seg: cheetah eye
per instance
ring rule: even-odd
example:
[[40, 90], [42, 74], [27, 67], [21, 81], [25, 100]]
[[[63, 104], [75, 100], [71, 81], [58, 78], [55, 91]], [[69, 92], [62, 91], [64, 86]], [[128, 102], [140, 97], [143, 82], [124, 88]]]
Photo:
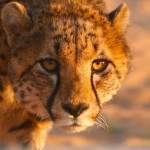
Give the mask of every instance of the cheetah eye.
[[108, 66], [109, 62], [110, 61], [104, 60], [94, 60], [93, 65], [92, 63], [92, 67], [93, 71], [98, 72], [102, 72], [106, 70]]
[[44, 70], [46, 70], [48, 72], [55, 72], [57, 70], [58, 66], [58, 62], [56, 60], [52, 59], [44, 59], [40, 61], [40, 63]]

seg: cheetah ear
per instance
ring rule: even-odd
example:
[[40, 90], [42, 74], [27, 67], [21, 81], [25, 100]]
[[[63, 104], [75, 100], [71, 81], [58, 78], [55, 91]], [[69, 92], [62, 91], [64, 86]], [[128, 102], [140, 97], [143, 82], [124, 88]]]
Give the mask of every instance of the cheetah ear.
[[130, 17], [130, 10], [127, 4], [125, 3], [121, 5], [118, 7], [118, 8], [109, 14], [109, 19], [112, 23], [113, 27], [117, 30], [119, 30], [117, 31], [121, 34], [124, 34], [126, 30], [127, 26], [128, 28]]
[[26, 10], [24, 6], [19, 3], [15, 2], [11, 2], [7, 4], [6, 4], [2, 10], [1, 16], [2, 22], [3, 27], [6, 33], [9, 46], [11, 47], [17, 39], [18, 38], [26, 32], [31, 28], [32, 24], [30, 17], [28, 15]]

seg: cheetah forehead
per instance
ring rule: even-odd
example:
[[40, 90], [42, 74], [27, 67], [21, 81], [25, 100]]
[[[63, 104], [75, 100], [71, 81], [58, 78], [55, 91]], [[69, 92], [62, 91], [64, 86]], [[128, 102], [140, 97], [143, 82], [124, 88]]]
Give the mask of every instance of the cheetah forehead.
[[32, 16], [33, 21], [40, 25], [41, 24], [46, 24], [54, 18], [61, 18], [70, 16], [73, 17], [81, 17], [86, 20], [88, 20], [91, 22], [97, 23], [100, 24], [108, 23], [109, 22], [105, 14], [105, 3], [101, 0], [102, 1], [96, 0], [58, 0], [56, 1], [52, 0], [47, 4], [42, 1], [42, 4], [38, 3], [40, 2], [35, 2], [35, 3], [31, 5], [35, 5], [31, 7], [33, 9], [28, 8]]

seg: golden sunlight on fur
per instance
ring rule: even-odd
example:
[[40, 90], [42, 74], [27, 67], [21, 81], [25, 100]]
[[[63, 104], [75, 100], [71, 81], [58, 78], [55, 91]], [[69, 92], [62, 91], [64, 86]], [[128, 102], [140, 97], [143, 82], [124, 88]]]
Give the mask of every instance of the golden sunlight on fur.
[[12, 147], [22, 149], [30, 149], [39, 150], [43, 149], [45, 140], [47, 133], [53, 126], [69, 132], [78, 132], [86, 129], [94, 125], [101, 112], [101, 108], [104, 103], [112, 99], [113, 95], [117, 92], [129, 71], [130, 54], [130, 50], [127, 44], [124, 36], [128, 24], [130, 13], [127, 4], [123, 4], [109, 14], [105, 10], [105, 3], [101, 0], [3, 0], [0, 4], [0, 13], [1, 15], [0, 30], [0, 106], [1, 110], [0, 115], [0, 146], [12, 150]]

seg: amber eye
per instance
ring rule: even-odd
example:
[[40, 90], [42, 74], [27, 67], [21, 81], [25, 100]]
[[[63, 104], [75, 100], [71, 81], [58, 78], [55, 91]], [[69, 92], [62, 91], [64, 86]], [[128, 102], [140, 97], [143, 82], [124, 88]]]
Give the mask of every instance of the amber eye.
[[92, 65], [92, 69], [97, 72], [102, 72], [106, 70], [108, 66], [109, 62], [106, 60], [95, 60]]
[[58, 64], [56, 60], [52, 59], [45, 59], [40, 61], [42, 67], [48, 72], [53, 72], [57, 70], [58, 66]]

